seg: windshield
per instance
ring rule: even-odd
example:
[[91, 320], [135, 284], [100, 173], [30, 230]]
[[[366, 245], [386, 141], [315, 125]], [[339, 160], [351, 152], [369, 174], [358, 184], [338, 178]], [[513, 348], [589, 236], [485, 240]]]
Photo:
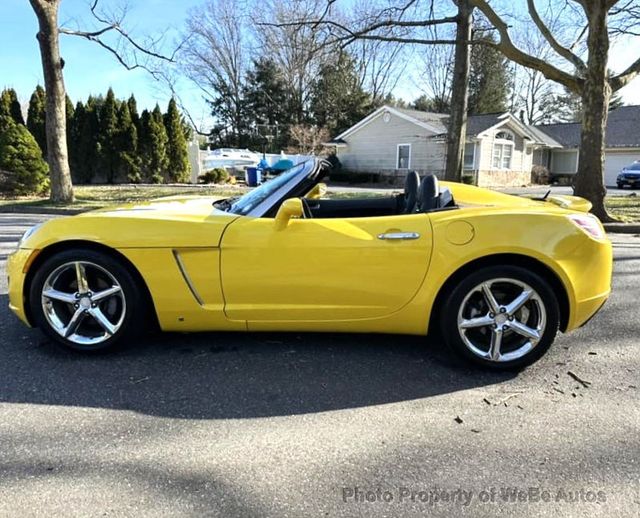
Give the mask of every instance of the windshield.
[[626, 170], [633, 171], [639, 171], [640, 169], [640, 163], [634, 163], [626, 168]]
[[306, 175], [309, 170], [305, 167], [309, 162], [304, 162], [290, 169], [284, 173], [268, 181], [234, 201], [229, 210], [232, 214], [246, 215], [252, 210], [285, 185], [299, 175]]

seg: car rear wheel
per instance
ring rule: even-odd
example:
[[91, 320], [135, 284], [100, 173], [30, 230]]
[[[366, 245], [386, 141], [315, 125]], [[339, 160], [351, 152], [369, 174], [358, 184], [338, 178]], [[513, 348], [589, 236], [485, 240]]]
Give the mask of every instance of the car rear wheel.
[[468, 276], [455, 287], [446, 300], [442, 314], [441, 325], [446, 342], [455, 352], [476, 364], [496, 369], [506, 369], [521, 368], [534, 362], [544, 354], [555, 338], [559, 324], [559, 306], [552, 289], [542, 277], [523, 268], [514, 266], [494, 266], [481, 269]]
[[91, 250], [71, 249], [54, 255], [39, 266], [30, 287], [30, 309], [37, 326], [57, 343], [75, 350], [86, 351], [102, 351], [112, 348], [133, 332], [144, 319], [144, 300], [135, 280], [127, 268], [117, 259], [107, 254]]

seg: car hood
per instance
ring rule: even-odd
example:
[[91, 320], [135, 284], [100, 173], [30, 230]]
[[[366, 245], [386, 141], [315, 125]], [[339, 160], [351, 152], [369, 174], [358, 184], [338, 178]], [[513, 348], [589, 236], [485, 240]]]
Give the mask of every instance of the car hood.
[[109, 206], [80, 214], [79, 217], [114, 217], [168, 219], [178, 219], [197, 220], [215, 215], [226, 216], [234, 216], [213, 207], [213, 203], [225, 197], [193, 196], [173, 196], [154, 199], [146, 201], [134, 202], [119, 205]]
[[225, 228], [239, 216], [216, 209], [211, 205], [217, 198], [196, 196], [162, 198], [144, 202], [138, 202], [95, 210], [74, 216], [52, 219], [42, 225], [21, 242], [21, 248], [38, 249], [63, 241], [88, 241], [115, 248], [149, 248], [218, 247]]

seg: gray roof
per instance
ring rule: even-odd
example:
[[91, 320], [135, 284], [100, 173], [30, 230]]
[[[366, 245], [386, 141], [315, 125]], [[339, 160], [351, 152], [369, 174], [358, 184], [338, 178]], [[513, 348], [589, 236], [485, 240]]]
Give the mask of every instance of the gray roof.
[[404, 108], [394, 108], [394, 109], [414, 119], [432, 126], [440, 132], [445, 133], [447, 132], [448, 114], [444, 114], [432, 112], [427, 112]]
[[538, 127], [532, 126], [527, 126], [528, 130], [537, 138], [537, 141], [542, 143], [547, 146], [551, 147], [556, 148], [562, 147], [562, 144], [555, 139], [550, 135], [542, 131]]
[[[605, 146], [608, 148], [621, 148], [640, 147], [640, 106], [623, 106], [609, 112], [605, 140]], [[564, 147], [571, 148], [577, 148], [580, 144], [581, 123], [558, 123], [537, 126], [535, 127], [554, 139]]]
[[[441, 135], [446, 135], [448, 131], [449, 114], [421, 111], [410, 109], [393, 107], [397, 110], [411, 117], [416, 120], [429, 124], [438, 130]], [[487, 129], [499, 123], [501, 118], [506, 114], [502, 113], [490, 113], [492, 114], [474, 115], [468, 117], [467, 130], [467, 136], [475, 136]]]
[[468, 117], [467, 126], [467, 136], [471, 137], [476, 136], [486, 130], [498, 124], [505, 117], [505, 113], [488, 113], [490, 114], [472, 115]]
[[563, 147], [572, 148], [579, 147], [580, 139], [581, 123], [557, 123], [553, 124], [539, 125], [535, 127], [541, 132], [551, 137]]

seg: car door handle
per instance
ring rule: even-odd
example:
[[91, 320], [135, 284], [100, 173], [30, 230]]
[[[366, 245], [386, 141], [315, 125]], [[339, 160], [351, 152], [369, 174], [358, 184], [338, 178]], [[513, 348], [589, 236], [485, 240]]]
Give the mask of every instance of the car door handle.
[[377, 238], [381, 240], [414, 240], [419, 238], [420, 234], [416, 232], [390, 232], [388, 233], [384, 233], [378, 234]]

